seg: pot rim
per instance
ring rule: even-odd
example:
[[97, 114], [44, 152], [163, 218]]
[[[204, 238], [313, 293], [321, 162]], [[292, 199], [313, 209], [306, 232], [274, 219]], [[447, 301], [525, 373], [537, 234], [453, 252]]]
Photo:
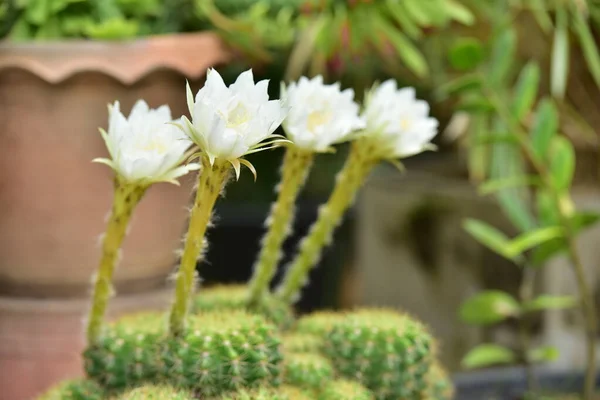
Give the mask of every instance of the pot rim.
[[139, 39], [117, 42], [77, 39], [60, 41], [15, 43], [6, 41], [0, 43], [0, 73], [12, 69], [23, 70], [33, 74], [50, 84], [58, 84], [80, 73], [87, 72], [95, 72], [107, 75], [126, 85], [131, 85], [157, 70], [171, 70], [193, 80], [204, 76], [208, 68], [229, 62], [234, 56], [217, 34], [212, 32], [199, 32], [149, 36]]

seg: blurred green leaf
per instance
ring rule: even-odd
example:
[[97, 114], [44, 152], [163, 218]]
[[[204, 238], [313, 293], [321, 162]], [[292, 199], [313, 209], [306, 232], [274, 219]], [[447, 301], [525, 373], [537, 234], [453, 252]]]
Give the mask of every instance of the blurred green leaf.
[[520, 305], [513, 297], [506, 293], [501, 291], [484, 291], [475, 295], [464, 302], [459, 310], [460, 318], [467, 323], [478, 325], [491, 325], [502, 321], [510, 317], [517, 316], [520, 312]]
[[44, 24], [49, 16], [50, 6], [51, 0], [30, 0], [25, 11], [25, 19], [30, 23], [36, 25], [40, 25]]
[[404, 0], [403, 3], [408, 14], [411, 17], [421, 26], [427, 26], [431, 23], [431, 19], [427, 12], [423, 7], [423, 2], [420, 0]]
[[527, 186], [531, 186], [540, 184], [540, 179], [536, 176], [530, 176], [525, 175], [521, 176], [516, 176], [500, 179], [496, 179], [488, 181], [483, 184], [478, 188], [478, 192], [482, 195], [486, 195], [505, 189], [509, 188]]
[[138, 31], [139, 27], [136, 21], [130, 21], [120, 18], [112, 18], [101, 23], [89, 26], [87, 30], [87, 33], [91, 38], [99, 40], [120, 40], [135, 37]]
[[563, 230], [559, 227], [543, 227], [530, 231], [524, 232], [512, 240], [505, 249], [506, 253], [512, 258], [514, 258], [526, 251], [530, 249], [545, 243], [551, 240], [563, 237]]
[[558, 129], [559, 122], [558, 119], [558, 113], [554, 104], [551, 100], [546, 98], [541, 101], [536, 110], [531, 135], [532, 136], [531, 141], [535, 155], [542, 161], [546, 160], [546, 156], [552, 139], [556, 136]]
[[552, 141], [550, 151], [550, 170], [553, 183], [556, 189], [560, 191], [567, 191], [569, 188], [573, 179], [575, 170], [575, 152], [573, 146], [569, 140], [562, 136], [555, 136]]
[[459, 38], [451, 48], [448, 54], [449, 61], [453, 68], [462, 71], [472, 70], [481, 64], [485, 57], [483, 47], [480, 41], [474, 38]]
[[473, 90], [477, 89], [481, 87], [481, 79], [476, 75], [463, 75], [442, 85], [438, 90], [438, 94], [442, 97], [446, 95], [454, 95]]
[[534, 62], [529, 62], [522, 70], [519, 76], [516, 86], [512, 106], [512, 113], [517, 120], [522, 121], [524, 118], [530, 111], [536, 99], [540, 78], [540, 73], [539, 66]]
[[474, 114], [486, 113], [490, 113], [496, 110], [495, 109], [494, 105], [487, 99], [482, 96], [476, 95], [461, 99], [455, 107], [455, 111], [463, 111]]
[[560, 296], [544, 295], [540, 295], [532, 300], [523, 304], [522, 306], [524, 310], [530, 312], [535, 311], [550, 310], [567, 309], [575, 307], [577, 305], [577, 301], [574, 297], [570, 296]]
[[552, 346], [544, 346], [533, 349], [529, 350], [528, 354], [528, 358], [530, 362], [536, 363], [547, 362], [551, 362], [557, 360], [560, 355], [559, 351], [556, 347]]
[[471, 369], [503, 364], [510, 364], [515, 363], [517, 359], [513, 351], [507, 348], [494, 344], [482, 344], [469, 351], [462, 360], [461, 364], [464, 368]]
[[414, 39], [419, 38], [422, 32], [418, 25], [413, 21], [407, 13], [405, 9], [404, 2], [399, 2], [395, 0], [386, 0], [386, 4], [389, 10], [391, 15], [401, 27], [404, 32], [409, 36]]
[[493, 46], [490, 67], [489, 81], [492, 86], [501, 86], [507, 77], [512, 67], [513, 60], [515, 59], [516, 45], [516, 32], [510, 27], [506, 27], [504, 30], [503, 28], [493, 42]]
[[428, 65], [423, 55], [418, 49], [404, 34], [390, 26], [387, 22], [383, 23], [377, 23], [377, 26], [391, 42], [397, 52], [398, 56], [414, 74], [420, 77], [425, 77], [428, 73]]
[[475, 21], [475, 17], [471, 11], [466, 7], [460, 3], [454, 0], [445, 0], [444, 5], [446, 13], [453, 19], [463, 24], [468, 25], [472, 25]]
[[578, 233], [583, 230], [596, 224], [600, 219], [600, 213], [592, 211], [579, 211], [574, 214], [572, 218], [572, 222], [575, 233]]
[[579, 39], [588, 68], [596, 83], [596, 85], [600, 87], [600, 58], [594, 37], [587, 22], [579, 12], [573, 12], [573, 27]]
[[551, 71], [551, 90], [553, 95], [558, 98], [562, 99], [565, 94], [569, 69], [569, 61], [570, 63], [569, 52], [568, 25], [566, 11], [562, 6], [558, 6], [556, 10], [556, 27], [554, 31], [554, 35], [552, 52]]
[[479, 220], [472, 219], [468, 219], [463, 222], [463, 228], [473, 237], [479, 242], [493, 251], [507, 258], [510, 258], [507, 251], [510, 244], [510, 239], [503, 233], [494, 227]]

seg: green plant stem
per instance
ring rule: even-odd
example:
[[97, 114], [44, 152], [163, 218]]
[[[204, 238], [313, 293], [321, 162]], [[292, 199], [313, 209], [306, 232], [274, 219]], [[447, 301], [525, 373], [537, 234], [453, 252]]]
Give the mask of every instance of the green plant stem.
[[294, 205], [299, 192], [303, 186], [314, 158], [314, 152], [300, 149], [292, 145], [287, 147], [282, 166], [282, 177], [278, 189], [279, 193], [276, 201], [273, 205], [266, 222], [268, 230], [263, 240], [261, 250], [254, 269], [254, 273], [249, 285], [249, 295], [248, 306], [253, 307], [260, 305], [264, 295], [268, 290], [270, 283], [276, 271], [278, 263], [282, 255], [281, 246], [291, 231], [295, 209]]
[[[531, 362], [528, 355], [531, 344], [530, 329], [530, 322], [527, 315], [521, 315], [518, 320], [519, 330], [519, 339], [522, 356], [522, 360], [526, 373], [528, 391], [532, 393], [537, 390], [537, 384], [534, 371], [534, 367]], [[522, 305], [532, 300], [535, 280], [536, 271], [532, 267], [523, 266], [523, 275], [519, 290], [519, 296]]]
[[596, 348], [597, 326], [596, 309], [593, 296], [585, 278], [585, 271], [576, 246], [576, 237], [570, 217], [572, 211], [563, 205], [571, 202], [567, 194], [562, 194], [557, 191], [552, 181], [550, 173], [542, 162], [534, 153], [528, 142], [528, 136], [518, 122], [514, 121], [510, 113], [494, 90], [488, 87], [487, 93], [496, 110], [516, 137], [525, 155], [541, 179], [545, 188], [549, 190], [557, 206], [560, 223], [564, 231], [569, 257], [572, 263], [581, 297], [581, 303], [586, 333], [587, 355], [587, 362], [584, 386], [584, 400], [593, 400], [595, 390], [596, 372]]
[[104, 318], [109, 300], [113, 293], [112, 280], [114, 271], [118, 262], [121, 245], [126, 234], [127, 227], [134, 208], [142, 198], [148, 187], [125, 183], [116, 177], [114, 185], [114, 193], [112, 209], [102, 243], [102, 254], [98, 270], [96, 272], [89, 315], [87, 325], [87, 338], [88, 346], [95, 346], [101, 338]]
[[285, 273], [283, 281], [277, 290], [277, 296], [287, 303], [293, 303], [297, 298], [301, 289], [307, 281], [310, 270], [316, 265], [323, 249], [331, 240], [333, 232], [340, 222], [346, 210], [353, 202], [357, 192], [368, 174], [378, 161], [372, 157], [374, 150], [368, 143], [367, 139], [360, 139], [353, 143], [348, 157], [342, 169], [337, 175], [334, 189], [326, 204], [320, 207], [316, 222], [312, 225], [306, 237], [302, 240], [298, 253]]
[[230, 173], [231, 167], [227, 161], [216, 160], [212, 167], [207, 159], [203, 159], [203, 167], [199, 175], [199, 181], [194, 203], [190, 215], [188, 230], [185, 241], [184, 250], [176, 278], [175, 299], [170, 312], [170, 335], [179, 336], [183, 334], [195, 282], [195, 269], [203, 246], [205, 233], [210, 220], [215, 203], [225, 184]]

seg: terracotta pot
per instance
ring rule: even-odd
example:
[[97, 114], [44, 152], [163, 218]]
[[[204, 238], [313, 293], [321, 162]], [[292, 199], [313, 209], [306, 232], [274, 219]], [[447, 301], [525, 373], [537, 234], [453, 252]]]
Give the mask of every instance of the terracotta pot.
[[[87, 296], [90, 278], [97, 265], [99, 256], [98, 237], [105, 229], [105, 217], [111, 205], [112, 191], [112, 172], [106, 166], [90, 163], [93, 158], [106, 156], [106, 149], [97, 128], [107, 126], [107, 104], [118, 99], [127, 114], [136, 99], [144, 98], [152, 107], [169, 103], [175, 117], [185, 114], [185, 77], [197, 86], [209, 67], [229, 61], [230, 56], [216, 36], [207, 33], [158, 37], [124, 43], [108, 43], [84, 41], [37, 44], [0, 44], [0, 294], [18, 296]], [[192, 177], [188, 177], [180, 187], [163, 183], [152, 187], [135, 212], [130, 233], [124, 244], [124, 257], [115, 275], [117, 290], [121, 293], [143, 290], [161, 285], [176, 263], [174, 250], [179, 247], [186, 220]]]
[[[2, 399], [13, 400], [31, 400], [59, 381], [84, 375], [81, 354], [85, 343], [83, 330], [85, 317], [89, 307], [87, 299], [63, 299], [57, 300], [25, 299], [0, 297], [0, 388], [2, 388]], [[110, 303], [110, 317], [115, 317], [128, 313], [140, 311], [166, 308], [171, 298], [171, 293], [163, 289], [143, 293], [117, 297]]]

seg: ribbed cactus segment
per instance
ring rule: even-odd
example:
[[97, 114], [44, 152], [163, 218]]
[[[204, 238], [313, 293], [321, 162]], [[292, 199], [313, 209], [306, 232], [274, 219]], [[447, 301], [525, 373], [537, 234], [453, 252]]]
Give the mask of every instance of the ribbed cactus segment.
[[300, 333], [314, 334], [320, 337], [324, 337], [328, 335], [336, 324], [337, 323], [345, 319], [344, 314], [331, 311], [319, 311], [302, 317], [298, 319], [294, 327], [294, 331]]
[[318, 353], [322, 350], [324, 342], [323, 338], [313, 334], [295, 333], [287, 333], [281, 337], [283, 353]]
[[428, 378], [427, 378], [429, 386], [427, 400], [452, 400], [454, 397], [454, 387], [447, 373], [441, 365], [436, 360], [433, 364], [428, 373]]
[[65, 381], [52, 388], [46, 393], [37, 399], [39, 400], [104, 400], [104, 391], [96, 382], [89, 380], [81, 379], [79, 380], [71, 380]]
[[359, 383], [348, 380], [341, 379], [329, 382], [323, 387], [318, 396], [317, 400], [374, 400], [375, 398], [372, 392]]
[[165, 315], [154, 313], [141, 313], [125, 317], [110, 325], [105, 333], [95, 345], [88, 347], [84, 353], [85, 367], [88, 376], [92, 378], [108, 389], [123, 389], [127, 387], [137, 386], [143, 382], [155, 379], [159, 372], [160, 361], [159, 356], [161, 348], [164, 344], [166, 321]]
[[377, 309], [363, 309], [346, 314], [343, 320], [336, 323], [328, 338], [325, 347], [325, 352], [331, 359], [335, 367], [343, 376], [361, 383], [371, 390], [378, 400], [421, 400], [426, 397], [429, 384], [427, 375], [433, 358], [432, 350], [433, 346], [432, 337], [420, 323], [407, 316], [391, 310]]
[[277, 328], [263, 317], [233, 310], [225, 312], [219, 311], [204, 313], [190, 318], [188, 328], [182, 338], [170, 340], [161, 357], [164, 363], [165, 377], [170, 383], [191, 389], [202, 396], [215, 396], [227, 391], [254, 387], [265, 384], [276, 385], [280, 382], [282, 356], [279, 350], [280, 343]]
[[[205, 311], [228, 310], [244, 310], [247, 308], [248, 294], [248, 287], [245, 285], [218, 285], [205, 289], [200, 289], [199, 293], [194, 299], [193, 309], [196, 313]], [[270, 295], [264, 297], [262, 303], [258, 306], [249, 312], [260, 314], [278, 326], [284, 328], [290, 325], [293, 320], [293, 312], [290, 306]]]
[[219, 400], [315, 400], [311, 393], [306, 392], [299, 388], [285, 385], [277, 388], [272, 388], [264, 387], [251, 390], [243, 389], [233, 393], [229, 393], [217, 399]]
[[161, 385], [146, 385], [124, 392], [114, 400], [194, 400], [192, 393], [182, 389], [175, 388], [171, 386]]
[[313, 353], [292, 353], [285, 355], [284, 366], [284, 379], [286, 383], [290, 385], [308, 389], [317, 389], [334, 377], [334, 370], [333, 366], [329, 360], [323, 356]]

